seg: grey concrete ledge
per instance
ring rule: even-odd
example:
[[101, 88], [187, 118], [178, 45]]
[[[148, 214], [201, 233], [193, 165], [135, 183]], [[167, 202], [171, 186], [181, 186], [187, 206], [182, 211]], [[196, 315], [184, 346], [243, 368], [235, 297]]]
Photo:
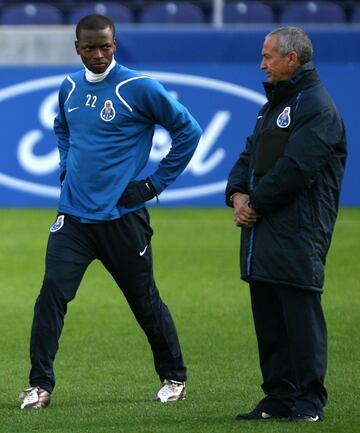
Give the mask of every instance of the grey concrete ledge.
[[2, 49], [2, 54], [0, 57], [0, 66], [49, 65], [59, 65], [63, 64], [70, 65], [76, 65], [81, 64], [79, 56], [76, 54], [75, 49], [70, 48], [74, 46], [75, 34], [75, 26], [0, 26], [0, 42]]

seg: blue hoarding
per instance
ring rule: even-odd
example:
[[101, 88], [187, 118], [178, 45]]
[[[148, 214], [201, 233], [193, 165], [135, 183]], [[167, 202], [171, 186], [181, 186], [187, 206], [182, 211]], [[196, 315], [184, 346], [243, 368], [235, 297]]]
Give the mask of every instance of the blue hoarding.
[[[136, 64], [136, 68], [160, 80], [171, 93], [187, 106], [202, 126], [204, 133], [198, 148], [187, 169], [173, 185], [160, 196], [163, 205], [203, 205], [216, 206], [224, 204], [224, 190], [228, 173], [244, 146], [246, 136], [251, 133], [258, 111], [265, 100], [261, 83], [264, 77], [256, 62], [225, 64], [158, 64]], [[0, 68], [0, 108], [1, 130], [0, 165], [0, 207], [21, 206], [55, 206], [59, 193], [58, 155], [55, 138], [52, 129], [53, 119], [57, 110], [57, 91], [62, 80], [74, 67], [48, 68], [19, 68]], [[360, 63], [321, 63], [317, 64], [323, 82], [333, 97], [344, 119], [347, 128], [349, 147], [349, 156], [341, 201], [342, 205], [360, 205], [359, 171], [357, 165], [360, 160], [359, 135], [357, 126], [359, 89], [355, 84], [360, 76]], [[153, 148], [145, 174], [149, 174], [154, 171], [160, 159], [166, 154], [169, 147], [169, 137], [165, 130], [158, 128], [155, 133]]]

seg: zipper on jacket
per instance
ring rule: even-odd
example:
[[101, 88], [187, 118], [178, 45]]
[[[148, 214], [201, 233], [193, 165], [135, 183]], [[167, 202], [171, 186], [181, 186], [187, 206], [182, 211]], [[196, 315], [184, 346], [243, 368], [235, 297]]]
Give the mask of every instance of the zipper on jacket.
[[[251, 276], [250, 275], [251, 269], [251, 263], [253, 252], [254, 231], [255, 228], [254, 226], [250, 228], [250, 234], [249, 247], [247, 259], [247, 277]], [[249, 182], [249, 188], [250, 194], [253, 190], [254, 186], [254, 169], [252, 169]]]
[[251, 262], [253, 251], [253, 246], [254, 232], [254, 228], [253, 226], [250, 230], [250, 231], [249, 250], [247, 260], [247, 277], [251, 276], [250, 275], [251, 269]]
[[297, 111], [298, 107], [300, 103], [301, 97], [302, 99], [303, 92], [302, 90], [297, 94], [295, 107], [294, 111]]

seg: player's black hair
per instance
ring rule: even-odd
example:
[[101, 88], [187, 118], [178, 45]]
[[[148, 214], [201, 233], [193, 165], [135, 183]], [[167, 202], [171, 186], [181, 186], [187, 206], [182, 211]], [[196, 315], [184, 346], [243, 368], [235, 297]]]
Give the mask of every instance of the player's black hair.
[[76, 37], [78, 41], [81, 30], [102, 30], [108, 28], [110, 28], [115, 39], [115, 27], [112, 21], [105, 16], [97, 14], [92, 14], [82, 18], [78, 23], [76, 27]]

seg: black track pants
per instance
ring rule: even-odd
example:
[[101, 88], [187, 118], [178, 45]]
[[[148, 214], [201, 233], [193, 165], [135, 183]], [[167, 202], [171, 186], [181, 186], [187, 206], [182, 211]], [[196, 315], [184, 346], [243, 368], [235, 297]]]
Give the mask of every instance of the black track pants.
[[151, 243], [152, 230], [149, 224], [148, 211], [144, 208], [128, 214], [117, 220], [93, 224], [84, 224], [65, 214], [62, 228], [50, 234], [46, 254], [46, 268], [42, 287], [35, 304], [30, 347], [31, 365], [30, 386], [40, 386], [51, 393], [55, 385], [53, 366], [68, 304], [75, 296], [82, 278], [89, 264], [95, 259], [99, 259], [114, 278], [124, 294], [131, 309], [147, 337], [153, 353], [155, 368], [161, 380], [166, 378], [178, 381], [186, 381], [186, 371], [175, 326], [169, 310], [161, 299], [153, 277]]
[[323, 409], [327, 400], [327, 394], [324, 384], [327, 365], [327, 335], [326, 326], [321, 304], [321, 297], [320, 293], [289, 287], [257, 282], [250, 285], [252, 308], [259, 350], [260, 363], [263, 379], [262, 388], [267, 396], [258, 404], [257, 409], [278, 416], [287, 416], [293, 413], [298, 413], [323, 417]]

